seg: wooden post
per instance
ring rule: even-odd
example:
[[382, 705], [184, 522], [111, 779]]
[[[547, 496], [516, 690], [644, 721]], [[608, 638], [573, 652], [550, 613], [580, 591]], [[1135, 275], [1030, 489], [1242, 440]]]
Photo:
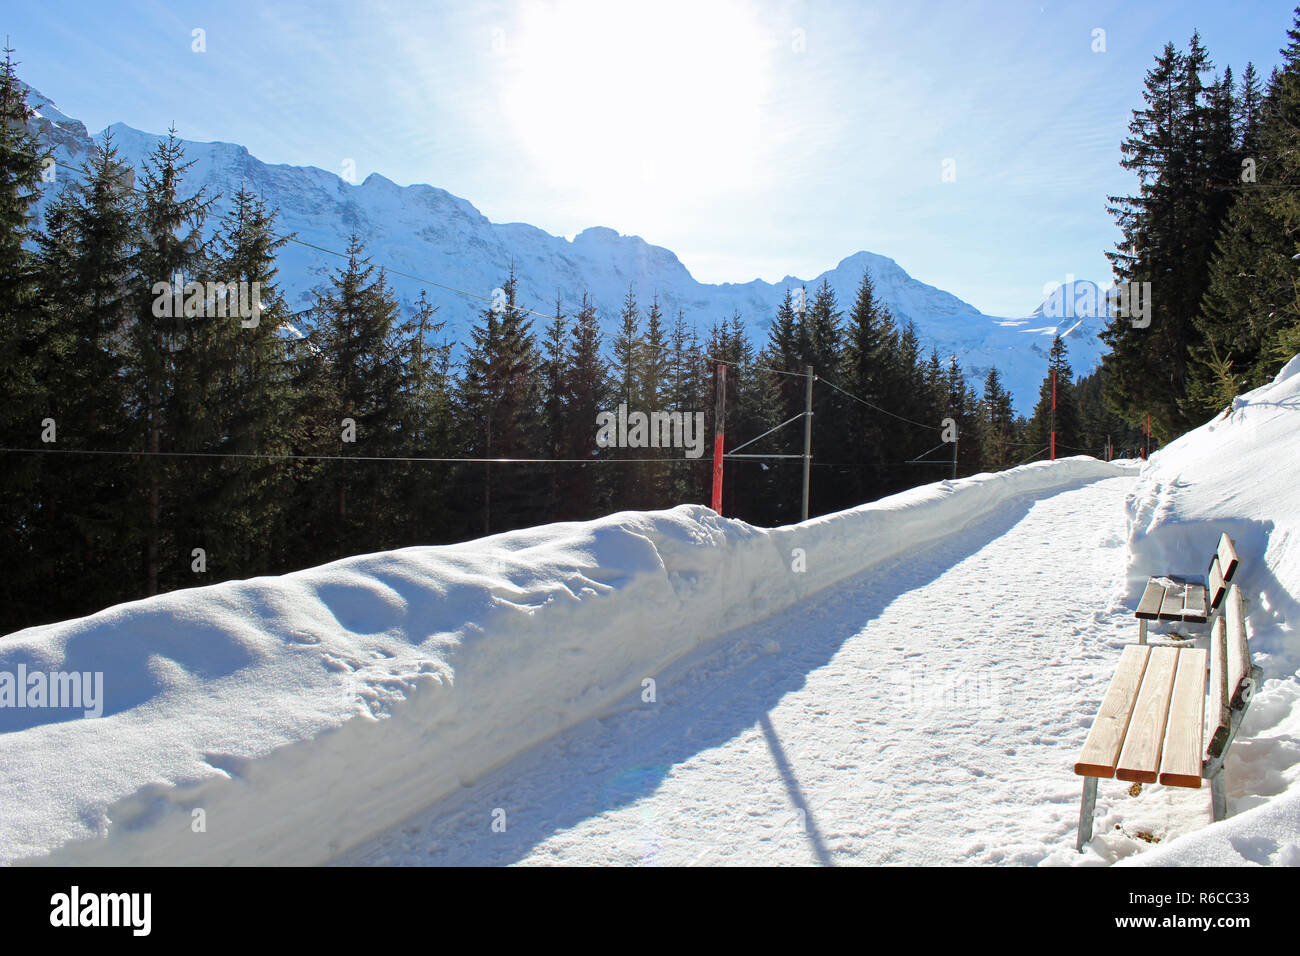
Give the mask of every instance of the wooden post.
[[724, 441], [726, 381], [726, 364], [718, 363], [716, 367], [714, 452], [712, 498], [711, 508], [720, 515], [722, 506]]
[[814, 377], [812, 365], [805, 366], [806, 380], [805, 421], [802, 502], [802, 520], [808, 520], [809, 514], [810, 478], [813, 386]]
[[1051, 437], [1050, 441], [1051, 447], [1050, 457], [1053, 462], [1056, 458], [1056, 447], [1055, 414], [1057, 401], [1056, 390], [1056, 371], [1054, 367], [1051, 371], [1052, 392]]

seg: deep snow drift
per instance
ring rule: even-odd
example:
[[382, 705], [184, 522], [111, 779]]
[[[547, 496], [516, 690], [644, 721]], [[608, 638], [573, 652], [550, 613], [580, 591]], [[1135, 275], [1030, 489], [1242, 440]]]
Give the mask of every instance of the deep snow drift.
[[[1237, 398], [1231, 408], [1153, 455], [1130, 499], [1130, 563], [1126, 598], [1133, 607], [1149, 573], [1202, 575], [1220, 530], [1232, 535], [1243, 563], [1236, 580], [1250, 604], [1247, 620], [1252, 656], [1264, 671], [1264, 683], [1252, 702], [1226, 766], [1230, 812], [1235, 816], [1157, 847], [1136, 862], [1175, 865], [1234, 865], [1269, 862], [1300, 866], [1300, 481], [1300, 355], [1283, 368], [1273, 383]], [[1106, 830], [1099, 818], [1097, 832]]]
[[875, 564], [956, 533], [1011, 498], [1123, 473], [1119, 467], [1081, 457], [925, 486], [885, 500], [790, 527], [762, 530], [696, 506], [518, 531], [456, 546], [417, 548], [353, 558], [286, 576], [220, 584], [118, 606], [90, 617], [20, 632], [0, 642], [0, 672], [103, 672], [104, 717], [84, 720], [80, 712], [0, 708], [0, 862], [37, 857], [53, 862], [311, 863], [325, 860], [478, 778], [556, 732], [602, 712], [640, 686], [640, 682], [707, 640], [767, 617]]

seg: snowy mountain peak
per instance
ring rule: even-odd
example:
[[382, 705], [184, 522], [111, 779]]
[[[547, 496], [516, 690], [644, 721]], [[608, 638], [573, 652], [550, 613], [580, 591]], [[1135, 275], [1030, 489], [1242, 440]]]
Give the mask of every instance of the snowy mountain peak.
[[[576, 313], [585, 293], [596, 305], [606, 332], [613, 330], [629, 287], [644, 305], [654, 296], [667, 317], [682, 311], [701, 333], [739, 312], [760, 349], [786, 289], [828, 282], [847, 317], [864, 271], [870, 271], [877, 294], [901, 324], [914, 322], [924, 348], [956, 355], [976, 386], [996, 364], [1021, 411], [1028, 411], [1044, 374], [1049, 338], [1036, 317], [1046, 320], [1041, 306], [1028, 320], [991, 317], [952, 294], [915, 279], [892, 258], [867, 251], [853, 252], [834, 268], [808, 279], [788, 276], [781, 282], [699, 283], [672, 251], [607, 226], [590, 226], [569, 240], [524, 223], [493, 223], [468, 201], [431, 185], [400, 186], [377, 172], [358, 184], [324, 168], [266, 164], [237, 144], [185, 142], [188, 187], [205, 186], [219, 217], [242, 186], [261, 194], [277, 212], [280, 230], [298, 237], [279, 252], [279, 276], [288, 303], [302, 310], [312, 305], [312, 292], [338, 264], [337, 258], [310, 247], [342, 251], [352, 233], [359, 235], [373, 264], [386, 267], [399, 303], [409, 309], [424, 289], [453, 339], [464, 340], [486, 297], [515, 269], [522, 305], [549, 312], [558, 295], [569, 314]], [[84, 125], [64, 114], [43, 94], [29, 88], [29, 102], [39, 108], [31, 126], [61, 161], [76, 167], [84, 161], [93, 142]], [[93, 138], [100, 141], [110, 132], [123, 160], [138, 168], [161, 137], [117, 122]], [[1080, 374], [1095, 368], [1102, 351], [1093, 323], [1070, 329], [1071, 363]], [[47, 187], [42, 203], [55, 193]], [[396, 275], [393, 269], [422, 279]]]
[[614, 243], [620, 239], [620, 234], [612, 228], [603, 226], [592, 226], [585, 229], [574, 238], [574, 243]]
[[1104, 289], [1091, 280], [1078, 280], [1068, 276], [1066, 281], [1044, 289], [1045, 300], [1031, 313], [1030, 318], [1067, 319], [1109, 317], [1110, 311]]

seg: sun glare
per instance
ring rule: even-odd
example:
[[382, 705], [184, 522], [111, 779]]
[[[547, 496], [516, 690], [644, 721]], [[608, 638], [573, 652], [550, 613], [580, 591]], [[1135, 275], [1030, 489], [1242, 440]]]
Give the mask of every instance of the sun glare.
[[502, 38], [503, 108], [513, 135], [520, 137], [551, 185], [617, 221], [643, 223], [720, 192], [754, 185], [770, 45], [747, 6], [729, 2], [700, 3], [660, 0], [615, 3], [562, 0], [523, 7], [513, 32]]

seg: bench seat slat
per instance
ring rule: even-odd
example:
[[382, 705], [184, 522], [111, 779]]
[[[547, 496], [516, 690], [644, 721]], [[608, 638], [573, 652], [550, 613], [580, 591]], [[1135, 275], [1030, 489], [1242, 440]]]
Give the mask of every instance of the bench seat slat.
[[1205, 623], [1207, 619], [1207, 607], [1206, 602], [1207, 592], [1205, 586], [1194, 584], [1189, 584], [1186, 590], [1185, 603], [1183, 613], [1183, 621], [1198, 623]]
[[1117, 779], [1133, 782], [1153, 783], [1157, 781], [1159, 764], [1179, 652], [1177, 647], [1157, 646], [1151, 649], [1115, 773]]
[[1186, 589], [1184, 584], [1175, 582], [1166, 587], [1159, 615], [1159, 620], [1167, 620], [1180, 621], [1183, 617], [1185, 595]]
[[1159, 768], [1159, 783], [1166, 785], [1200, 789], [1202, 776], [1204, 710], [1206, 691], [1207, 651], [1200, 648], [1183, 648], [1178, 653], [1177, 666]]
[[1151, 620], [1157, 619], [1160, 611], [1164, 596], [1164, 587], [1153, 578], [1148, 581], [1136, 612], [1136, 618]]
[[1124, 648], [1120, 661], [1074, 768], [1077, 775], [1111, 778], [1114, 774], [1136, 700], [1151, 647], [1147, 645], [1129, 645]]

